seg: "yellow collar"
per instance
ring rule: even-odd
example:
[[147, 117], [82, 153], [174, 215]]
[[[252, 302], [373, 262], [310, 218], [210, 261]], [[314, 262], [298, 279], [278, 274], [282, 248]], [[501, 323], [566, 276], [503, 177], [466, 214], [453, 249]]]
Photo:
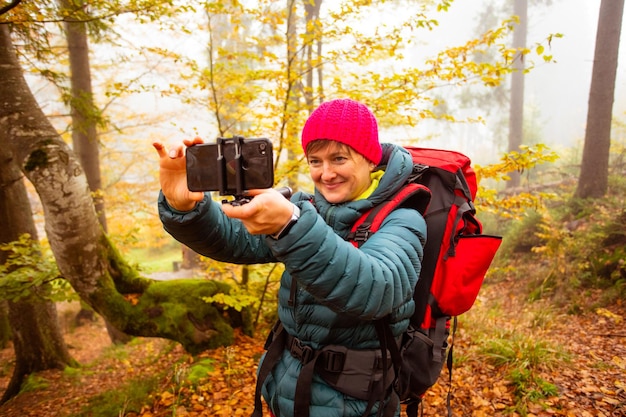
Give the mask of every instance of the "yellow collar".
[[365, 199], [367, 198], [375, 191], [379, 184], [381, 178], [384, 174], [384, 170], [379, 170], [370, 174], [371, 179], [371, 183], [367, 190], [364, 191], [361, 195], [356, 198], [356, 200]]

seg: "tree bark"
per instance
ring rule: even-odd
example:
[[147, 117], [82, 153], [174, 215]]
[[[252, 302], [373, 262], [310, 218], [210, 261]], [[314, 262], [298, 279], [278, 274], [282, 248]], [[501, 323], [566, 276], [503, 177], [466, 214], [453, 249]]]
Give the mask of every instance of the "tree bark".
[[3, 349], [7, 347], [9, 342], [12, 338], [9, 320], [8, 319], [8, 305], [6, 301], [0, 299], [0, 349]]
[[[524, 63], [523, 56], [520, 52], [515, 59], [511, 82], [508, 151], [518, 153], [523, 142], [524, 101]], [[527, 29], [528, 24], [527, 20], [527, 10], [528, 4], [527, 0], [514, 0], [514, 15], [519, 16], [519, 25], [514, 29], [513, 40], [513, 47], [520, 49], [526, 47]], [[515, 171], [510, 173], [510, 180], [506, 183], [507, 188], [514, 188], [520, 186], [520, 172]]]
[[[18, 394], [24, 379], [30, 373], [54, 368], [58, 369], [77, 364], [71, 357], [64, 342], [58, 321], [55, 303], [39, 295], [47, 293], [47, 284], [33, 288], [28, 295], [16, 301], [9, 301], [7, 309], [16, 361], [12, 376], [8, 386], [0, 400], [0, 405]], [[17, 166], [13, 153], [4, 146], [0, 146], [0, 243], [9, 243], [17, 241], [24, 234], [29, 234], [33, 241], [37, 241], [37, 232], [32, 215], [32, 211], [24, 181], [24, 177]], [[0, 251], [0, 264], [7, 262], [9, 251]]]
[[50, 369], [57, 369], [61, 370], [68, 366], [78, 366], [77, 362], [71, 357], [62, 336], [58, 323], [56, 306], [53, 302], [42, 299], [35, 294], [16, 302], [9, 302], [9, 320], [11, 324], [13, 337], [13, 344], [16, 360], [12, 376], [8, 386], [0, 400], [1, 405], [19, 393], [22, 384], [26, 376], [32, 373]]
[[[93, 99], [87, 30], [85, 23], [78, 21], [66, 20], [65, 27], [70, 67], [71, 92], [72, 142], [74, 152], [78, 157], [85, 173], [99, 221], [106, 234], [107, 228], [106, 216], [100, 167], [100, 147], [97, 134], [97, 125], [99, 117], [99, 113]], [[112, 326], [105, 318], [107, 331], [112, 342], [116, 344], [122, 344], [130, 341], [131, 337]], [[71, 10], [68, 0], [61, 0], [62, 5], [66, 10]]]
[[178, 341], [191, 353], [231, 343], [234, 339], [232, 326], [244, 326], [244, 330], [250, 332], [250, 319], [244, 311], [245, 319], [234, 310], [225, 315], [221, 308], [204, 302], [202, 298], [231, 290], [225, 283], [198, 280], [159, 282], [143, 278], [125, 262], [107, 238], [98, 220], [84, 172], [76, 157], [50, 124], [35, 100], [24, 78], [11, 41], [8, 25], [0, 25], [0, 64], [3, 74], [0, 84], [0, 146], [12, 153], [16, 163], [35, 187], [44, 208], [45, 230], [59, 269], [81, 298], [119, 330], [131, 335], [166, 338]]
[[[88, 37], [85, 23], [78, 21], [67, 20], [64, 25], [66, 34], [70, 67], [71, 99], [70, 103], [72, 120], [72, 141], [74, 153], [78, 156], [86, 176], [93, 198], [98, 218], [106, 233], [107, 230], [104, 200], [102, 193], [102, 182], [100, 169], [99, 146], [97, 131], [97, 125], [99, 117], [99, 113], [93, 99], [89, 53]], [[68, 0], [62, 0], [63, 7], [69, 10]]]
[[591, 82], [588, 105], [588, 111], [580, 176], [575, 196], [581, 198], [599, 198], [606, 194], [608, 186], [608, 178], [612, 115], [619, 50], [619, 46], [624, 7], [624, 0], [601, 0]]
[[180, 264], [180, 268], [185, 269], [195, 269], [201, 267], [201, 256], [197, 253], [186, 246], [181, 244], [182, 254], [182, 263]]
[[[323, 41], [320, 35], [316, 33], [319, 29], [318, 26], [322, 24], [319, 20], [319, 15], [323, 0], [315, 0], [312, 2], [304, 0], [306, 24], [306, 37], [309, 41], [304, 48], [306, 58], [303, 63], [303, 73], [306, 74], [304, 90], [303, 95], [307, 106], [312, 113], [315, 104], [320, 104], [323, 97], [323, 81], [322, 70], [323, 66], [320, 61], [322, 54], [322, 49]], [[318, 95], [314, 95], [315, 87], [314, 76], [317, 72], [317, 83]], [[316, 60], [317, 64], [313, 65]]]

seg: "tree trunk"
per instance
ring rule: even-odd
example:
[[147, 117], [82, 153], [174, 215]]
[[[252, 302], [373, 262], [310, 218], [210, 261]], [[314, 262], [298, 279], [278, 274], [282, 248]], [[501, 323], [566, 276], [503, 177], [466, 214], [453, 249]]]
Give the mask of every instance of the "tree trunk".
[[3, 349], [7, 347], [9, 342], [12, 338], [10, 324], [8, 318], [8, 303], [4, 300], [0, 299], [0, 349]]
[[[99, 119], [99, 113], [93, 101], [88, 40], [86, 26], [83, 22], [67, 20], [64, 25], [68, 47], [70, 70], [71, 91], [72, 141], [74, 153], [78, 156], [86, 176], [93, 198], [98, 218], [106, 233], [107, 228], [104, 201], [102, 194], [102, 182], [100, 169], [99, 146], [96, 127]], [[70, 11], [68, 0], [62, 0], [62, 6]]]
[[[307, 75], [304, 78], [305, 84], [302, 89], [302, 95], [305, 101], [306, 107], [311, 114], [316, 104], [320, 104], [323, 99], [323, 87], [322, 70], [323, 66], [321, 61], [322, 53], [322, 42], [320, 26], [323, 24], [319, 18], [321, 8], [323, 0], [315, 0], [313, 1], [304, 1], [306, 28], [305, 39], [308, 39], [302, 49], [297, 46], [297, 37], [295, 31], [297, 25], [295, 21], [291, 22], [293, 34], [288, 37], [288, 44], [292, 44], [289, 49], [290, 51], [303, 50], [304, 55], [299, 64], [301, 67], [300, 72]], [[293, 170], [289, 178], [289, 185], [294, 191], [298, 191], [298, 177], [301, 171], [299, 170]], [[300, 132], [301, 126], [296, 126], [293, 122], [288, 125], [288, 132], [287, 137], [292, 138], [298, 138]], [[289, 160], [295, 161], [297, 159], [292, 150], [295, 146], [289, 149]], [[288, 63], [297, 62], [293, 56], [288, 56]], [[294, 95], [293, 102], [298, 103], [299, 99]], [[317, 84], [314, 76], [317, 73]]]
[[[286, 91], [285, 102], [286, 108], [292, 110], [285, 113], [289, 113], [298, 114], [300, 98], [299, 100], [298, 91], [306, 98], [311, 96], [312, 90], [302, 85], [302, 81], [299, 75], [301, 72], [306, 74], [307, 85], [312, 74], [302, 70], [300, 66], [307, 64], [302, 60], [298, 61], [298, 51], [300, 50], [298, 40], [299, 38], [297, 30], [298, 24], [296, 0], [287, 0], [287, 20], [286, 43], [287, 51], [285, 64], [286, 64], [288, 80], [288, 87]], [[300, 127], [294, 122], [298, 120], [291, 119], [284, 117], [284, 133], [283, 140], [287, 153], [287, 160], [297, 165], [298, 156], [294, 150], [298, 148], [297, 143]], [[287, 176], [287, 184], [293, 191], [297, 192], [299, 188], [299, 173], [300, 169], [289, 169]], [[311, 2], [304, 1], [306, 21], [306, 28], [310, 27], [311, 18], [309, 9], [312, 7]], [[309, 51], [311, 46], [306, 46], [303, 51]], [[275, 164], [275, 168], [278, 166], [279, 158], [277, 158]]]
[[589, 96], [587, 120], [580, 176], [575, 196], [581, 198], [597, 198], [605, 195], [608, 187], [608, 169], [610, 149], [612, 114], [622, 21], [624, 6], [624, 0], [601, 0], [591, 84]]
[[181, 245], [182, 251], [182, 262], [179, 268], [186, 269], [198, 269], [201, 265], [201, 256], [197, 253], [191, 249], [184, 245]]
[[[310, 40], [304, 49], [306, 54], [306, 59], [303, 63], [304, 67], [302, 72], [306, 74], [305, 81], [306, 83], [303, 94], [307, 106], [312, 112], [315, 104], [320, 104], [320, 100], [323, 96], [323, 91], [322, 66], [320, 61], [322, 52], [322, 40], [319, 34], [315, 34], [318, 29], [318, 25], [322, 24], [319, 19], [320, 10], [323, 0], [314, 0], [313, 2], [309, 1], [304, 1], [307, 33], [305, 38]], [[314, 76], [317, 68], [317, 84], [318, 94], [314, 94], [315, 90]], [[315, 66], [314, 61], [319, 61]]]
[[[100, 224], [106, 233], [107, 227], [99, 157], [99, 143], [97, 135], [97, 124], [99, 115], [93, 99], [87, 31], [85, 22], [66, 20], [65, 27], [70, 67], [71, 92], [72, 97], [70, 102], [72, 121], [72, 140], [74, 152], [78, 157], [87, 179]], [[116, 344], [122, 344], [130, 341], [131, 337], [116, 329], [105, 318], [106, 326], [111, 341]], [[67, 0], [62, 0], [62, 5], [66, 10], [71, 10], [70, 5]]]
[[40, 298], [36, 295], [32, 295], [17, 302], [9, 302], [9, 319], [12, 328], [13, 342], [16, 360], [11, 380], [1, 399], [0, 404], [4, 403], [14, 396], [18, 394], [25, 377], [32, 373], [50, 369], [57, 369], [62, 370], [68, 366], [78, 366], [77, 362], [71, 357], [63, 339], [58, 323], [56, 307], [54, 303]]
[[3, 76], [0, 80], [0, 146], [11, 152], [17, 165], [35, 187], [43, 205], [47, 236], [59, 269], [81, 298], [119, 330], [131, 335], [168, 338], [179, 342], [191, 353], [230, 343], [234, 340], [232, 325], [244, 325], [244, 330], [250, 332], [250, 317], [246, 314], [244, 319], [233, 309], [226, 317], [220, 308], [205, 302], [201, 298], [231, 290], [225, 283], [200, 280], [158, 282], [143, 278], [125, 262], [108, 240], [98, 220], [83, 170], [71, 150], [56, 132], [39, 107], [25, 81], [11, 41], [8, 25], [0, 25], [0, 65], [3, 69]]
[[[511, 82], [508, 149], [509, 152], [518, 152], [523, 142], [524, 100], [524, 63], [523, 56], [520, 52], [515, 59]], [[520, 49], [526, 47], [527, 29], [527, 0], [515, 0], [514, 5], [514, 15], [519, 16], [519, 25], [514, 29], [513, 40], [513, 47]], [[507, 183], [507, 188], [514, 188], [520, 186], [520, 171], [515, 171], [510, 173], [510, 179]]]
[[[8, 315], [16, 361], [12, 377], [6, 390], [0, 400], [0, 404], [18, 394], [25, 376], [33, 372], [56, 368], [60, 369], [75, 364], [68, 351], [61, 334], [54, 303], [38, 295], [47, 292], [47, 284], [30, 290], [29, 294], [19, 300], [8, 302]], [[24, 182], [24, 178], [17, 165], [13, 154], [5, 146], [0, 146], [0, 243], [8, 243], [16, 241], [24, 234], [29, 234], [33, 241], [37, 241], [37, 232], [32, 215], [32, 211]], [[0, 264], [5, 264], [9, 255], [8, 251], [0, 251]], [[4, 135], [4, 131], [0, 131], [0, 135]]]

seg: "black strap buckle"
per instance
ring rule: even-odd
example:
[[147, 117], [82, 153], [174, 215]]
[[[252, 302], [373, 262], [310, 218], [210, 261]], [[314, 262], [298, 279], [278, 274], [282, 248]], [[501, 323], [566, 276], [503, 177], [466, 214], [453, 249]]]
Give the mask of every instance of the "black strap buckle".
[[302, 364], [306, 364], [312, 360], [314, 356], [314, 350], [309, 346], [303, 345], [301, 341], [297, 338], [293, 337], [288, 347], [290, 352], [292, 356], [299, 360]]
[[336, 373], [340, 373], [343, 371], [346, 355], [344, 352], [340, 352], [329, 350], [324, 350], [323, 353], [323, 357], [324, 369], [329, 372]]
[[363, 243], [368, 240], [369, 237], [371, 233], [370, 230], [371, 225], [369, 224], [363, 224], [358, 226], [354, 233], [353, 240], [358, 243]]

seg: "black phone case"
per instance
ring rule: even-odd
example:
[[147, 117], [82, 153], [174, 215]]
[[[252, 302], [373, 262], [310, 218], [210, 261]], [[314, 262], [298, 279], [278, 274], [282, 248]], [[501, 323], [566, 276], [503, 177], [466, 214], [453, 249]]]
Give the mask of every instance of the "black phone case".
[[[237, 140], [233, 138], [218, 139], [218, 143], [211, 143], [194, 145], [186, 149], [186, 163], [188, 190], [193, 191], [218, 191], [223, 195], [238, 195], [240, 190], [270, 188], [274, 186], [273, 157], [272, 142], [265, 138], [250, 138]], [[237, 171], [241, 163], [240, 178], [241, 182], [239, 191]], [[240, 151], [240, 157], [238, 162], [236, 157], [238, 147]]]

